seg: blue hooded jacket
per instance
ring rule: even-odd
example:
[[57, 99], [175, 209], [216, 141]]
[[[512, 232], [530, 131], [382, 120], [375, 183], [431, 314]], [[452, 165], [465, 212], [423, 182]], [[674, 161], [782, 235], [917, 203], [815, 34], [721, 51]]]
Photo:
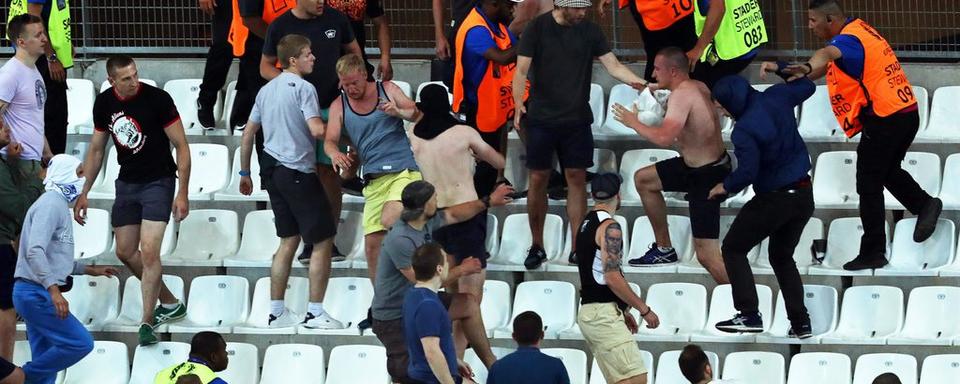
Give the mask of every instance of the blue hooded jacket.
[[794, 108], [815, 93], [815, 86], [811, 80], [804, 78], [787, 83], [775, 85], [762, 92], [753, 89], [745, 78], [738, 76], [728, 76], [718, 81], [712, 90], [713, 96], [732, 116], [736, 122], [731, 138], [739, 166], [724, 180], [724, 188], [730, 194], [736, 194], [752, 183], [756, 193], [770, 192], [795, 182], [807, 175], [811, 167], [808, 151], [799, 133]]

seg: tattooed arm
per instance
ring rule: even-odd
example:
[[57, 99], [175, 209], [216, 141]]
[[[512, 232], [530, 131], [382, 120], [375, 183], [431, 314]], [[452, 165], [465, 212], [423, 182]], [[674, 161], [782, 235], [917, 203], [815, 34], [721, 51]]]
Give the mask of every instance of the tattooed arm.
[[[623, 248], [623, 230], [619, 223], [613, 220], [609, 220], [598, 227], [598, 240], [601, 250], [601, 258], [606, 285], [622, 300], [631, 307], [636, 308], [647, 322], [649, 328], [656, 328], [659, 324], [659, 320], [651, 308], [631, 290], [622, 272]], [[624, 316], [631, 331], [635, 332], [636, 324], [629, 312], [625, 312]]]

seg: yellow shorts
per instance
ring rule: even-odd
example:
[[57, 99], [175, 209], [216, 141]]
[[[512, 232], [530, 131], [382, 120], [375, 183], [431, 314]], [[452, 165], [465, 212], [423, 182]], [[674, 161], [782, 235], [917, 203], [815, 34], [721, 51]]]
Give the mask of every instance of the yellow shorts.
[[577, 322], [607, 383], [615, 383], [633, 377], [646, 374], [648, 371], [644, 364], [638, 345], [624, 322], [624, 318], [621, 312], [614, 303], [593, 303], [582, 305], [579, 310]]
[[415, 181], [422, 180], [421, 172], [415, 171], [405, 170], [401, 172], [383, 175], [376, 178], [369, 182], [363, 189], [363, 195], [365, 200], [363, 214], [363, 227], [365, 235], [386, 230], [381, 221], [382, 212], [385, 204], [390, 201], [400, 201], [402, 196], [403, 189], [409, 184]]

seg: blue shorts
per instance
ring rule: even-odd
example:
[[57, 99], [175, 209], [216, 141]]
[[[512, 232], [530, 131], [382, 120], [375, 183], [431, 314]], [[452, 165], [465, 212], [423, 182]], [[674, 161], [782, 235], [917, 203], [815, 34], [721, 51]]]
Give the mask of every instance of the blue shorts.
[[145, 183], [128, 183], [118, 179], [115, 183], [116, 196], [113, 205], [111, 217], [112, 226], [116, 228], [131, 225], [140, 225], [143, 220], [168, 223], [171, 213], [175, 187], [175, 177], [165, 177], [160, 179]]

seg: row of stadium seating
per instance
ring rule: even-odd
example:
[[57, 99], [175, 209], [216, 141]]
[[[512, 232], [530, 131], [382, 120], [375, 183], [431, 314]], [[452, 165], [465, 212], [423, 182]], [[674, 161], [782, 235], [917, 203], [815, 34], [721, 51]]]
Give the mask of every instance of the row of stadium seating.
[[[834, 383], [841, 384], [868, 384], [880, 373], [895, 372], [906, 383], [933, 384], [948, 383], [960, 374], [960, 354], [931, 355], [924, 359], [918, 378], [918, 360], [910, 355], [894, 353], [863, 354], [857, 360], [853, 370], [850, 358], [843, 354], [827, 352], [800, 353], [791, 357], [788, 371], [783, 355], [771, 352], [745, 351], [729, 353], [722, 362], [716, 352], [706, 351], [716, 379], [722, 373], [725, 380], [749, 383], [780, 384]], [[252, 344], [227, 342], [227, 350], [230, 361], [227, 369], [217, 375], [230, 384], [265, 384], [303, 382], [321, 384], [386, 383], [390, 380], [386, 368], [386, 354], [384, 347], [367, 345], [340, 345], [331, 349], [328, 363], [323, 347], [306, 344], [275, 344], [266, 348], [261, 365], [258, 348]], [[60, 373], [57, 384], [151, 384], [157, 371], [186, 360], [190, 346], [182, 342], [162, 342], [155, 346], [136, 348], [131, 368], [126, 344], [113, 341], [96, 341], [92, 352], [77, 364]], [[562, 359], [572, 384], [601, 384], [605, 382], [595, 360], [590, 368], [588, 381], [588, 357], [582, 350], [561, 348], [543, 348], [542, 353]], [[647, 382], [653, 384], [687, 384], [678, 367], [679, 350], [664, 351], [654, 365], [654, 356], [648, 351], [640, 350], [648, 373]], [[467, 351], [465, 359], [475, 372], [474, 380], [482, 384], [486, 382], [488, 372], [472, 350]], [[14, 363], [21, 363], [30, 359], [30, 349], [24, 340], [16, 344]], [[494, 348], [494, 353], [500, 358], [513, 351], [505, 348]]]
[[[766, 316], [763, 334], [743, 334], [723, 333], [713, 327], [735, 312], [730, 285], [717, 285], [708, 299], [706, 286], [690, 283], [656, 283], [644, 295], [636, 284], [630, 287], [656, 310], [661, 322], [657, 329], [649, 329], [642, 325], [635, 339], [648, 342], [694, 342], [859, 345], [907, 345], [960, 346], [960, 324], [956, 312], [960, 302], [960, 286], [926, 286], [912, 289], [905, 307], [903, 291], [899, 287], [871, 285], [854, 286], [844, 291], [842, 305], [835, 288], [822, 285], [804, 285], [804, 302], [809, 311], [814, 337], [802, 340], [786, 337], [790, 326], [782, 296], [779, 292], [774, 303], [773, 290], [767, 285], [757, 285], [760, 312]], [[339, 277], [331, 278], [324, 304], [325, 310], [348, 326], [344, 329], [322, 330], [301, 327], [269, 328], [266, 323], [269, 311], [269, 277], [258, 278], [251, 299], [248, 278], [228, 275], [198, 276], [191, 281], [188, 296], [184, 296], [184, 281], [178, 276], [164, 274], [164, 279], [173, 294], [187, 302], [186, 320], [162, 326], [157, 331], [190, 334], [205, 330], [227, 333], [266, 335], [334, 335], [363, 336], [355, 325], [364, 318], [373, 297], [373, 286], [366, 277]], [[503, 339], [511, 338], [513, 316], [528, 310], [536, 312], [543, 318], [546, 339], [583, 340], [576, 322], [577, 302], [576, 287], [571, 282], [542, 280], [519, 283], [513, 295], [507, 282], [489, 279], [485, 284], [481, 312], [489, 337]], [[139, 281], [133, 276], [126, 280], [121, 301], [120, 282], [116, 277], [77, 276], [74, 290], [64, 295], [71, 302], [70, 311], [91, 331], [136, 332], [142, 311]], [[308, 281], [305, 277], [290, 277], [285, 302], [294, 314], [306, 314]], [[639, 322], [639, 314], [632, 310]]]

